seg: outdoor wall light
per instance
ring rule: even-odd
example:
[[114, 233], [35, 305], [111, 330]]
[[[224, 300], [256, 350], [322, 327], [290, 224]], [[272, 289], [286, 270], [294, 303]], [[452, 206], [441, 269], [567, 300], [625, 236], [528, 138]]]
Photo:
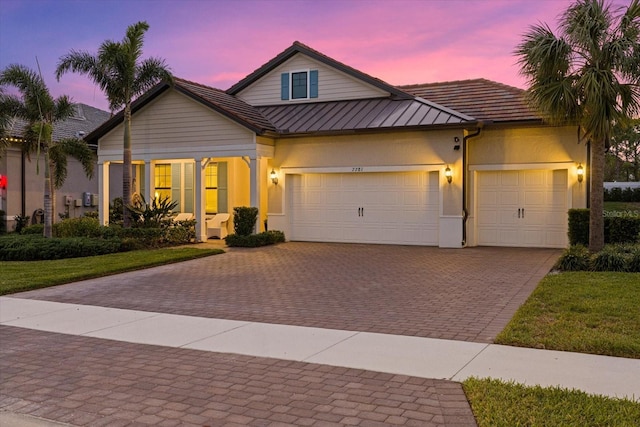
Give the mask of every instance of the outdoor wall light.
[[270, 177], [273, 184], [276, 185], [278, 184], [278, 179], [277, 174], [273, 168], [272, 171], [270, 173]]
[[580, 184], [583, 181], [584, 177], [584, 169], [582, 165], [580, 164], [579, 164], [576, 171], [577, 175], [577, 179]]
[[446, 178], [448, 183], [451, 184], [452, 180], [452, 170], [447, 166], [445, 170], [444, 174]]

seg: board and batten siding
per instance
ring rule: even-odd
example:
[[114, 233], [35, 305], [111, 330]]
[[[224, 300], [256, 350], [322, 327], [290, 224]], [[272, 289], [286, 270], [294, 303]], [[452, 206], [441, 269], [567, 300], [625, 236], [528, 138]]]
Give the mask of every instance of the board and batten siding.
[[[299, 53], [282, 64], [242, 91], [236, 96], [253, 106], [313, 102], [320, 102], [355, 99], [363, 99], [389, 96], [389, 93], [375, 87], [315, 60], [303, 54]], [[304, 70], [318, 70], [319, 77], [318, 82], [318, 98], [303, 100], [281, 100], [281, 74]]]
[[[133, 158], [185, 158], [197, 153], [215, 152], [216, 149], [232, 146], [242, 147], [255, 146], [255, 134], [242, 126], [181, 94], [173, 90], [169, 90], [134, 114], [132, 121], [132, 148]], [[113, 155], [122, 158], [123, 126], [120, 125], [99, 140], [99, 155], [106, 160]]]

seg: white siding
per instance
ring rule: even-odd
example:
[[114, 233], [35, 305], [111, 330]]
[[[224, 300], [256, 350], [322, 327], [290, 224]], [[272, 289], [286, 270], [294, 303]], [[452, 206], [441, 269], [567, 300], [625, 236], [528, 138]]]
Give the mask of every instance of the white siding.
[[[170, 90], [133, 115], [132, 126], [132, 144], [133, 158], [165, 158], [169, 155], [179, 158], [190, 157], [189, 153], [198, 153], [216, 150], [221, 147], [255, 145], [253, 133], [244, 127], [177, 92]], [[99, 141], [99, 152], [100, 156], [122, 155], [123, 128], [121, 124]]]
[[[239, 98], [252, 105], [272, 105], [305, 102], [317, 102], [354, 99], [361, 99], [377, 97], [385, 97], [390, 94], [384, 91], [310, 58], [299, 53], [287, 61], [238, 94]], [[318, 83], [318, 98], [306, 100], [285, 101], [281, 100], [281, 74], [285, 72], [308, 70], [318, 70], [319, 74]]]

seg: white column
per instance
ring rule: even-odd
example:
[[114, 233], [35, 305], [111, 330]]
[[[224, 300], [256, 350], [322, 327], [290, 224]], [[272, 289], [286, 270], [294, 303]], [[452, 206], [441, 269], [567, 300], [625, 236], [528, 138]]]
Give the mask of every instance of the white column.
[[109, 189], [109, 166], [110, 162], [98, 163], [98, 187], [99, 193], [98, 202], [99, 220], [101, 225], [108, 225], [109, 221], [109, 204], [110, 200]]
[[196, 159], [195, 164], [195, 186], [194, 190], [195, 206], [194, 205], [196, 224], [196, 241], [201, 242], [207, 240], [206, 227], [205, 218], [206, 220], [205, 203], [206, 194], [205, 189], [205, 174], [207, 159]]
[[250, 158], [250, 206], [258, 208], [258, 214], [256, 222], [254, 225], [254, 232], [258, 233], [261, 229], [259, 223], [261, 215], [260, 214], [260, 205], [261, 196], [260, 198], [261, 188], [261, 181], [263, 173], [261, 166], [261, 162], [256, 158]]

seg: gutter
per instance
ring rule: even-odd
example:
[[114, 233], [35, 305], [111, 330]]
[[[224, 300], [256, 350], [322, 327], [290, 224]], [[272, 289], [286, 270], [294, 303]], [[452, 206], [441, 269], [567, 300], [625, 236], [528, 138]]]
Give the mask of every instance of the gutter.
[[476, 131], [475, 133], [469, 134], [463, 137], [462, 152], [462, 168], [463, 172], [462, 189], [463, 220], [462, 241], [461, 243], [462, 247], [466, 247], [467, 241], [467, 231], [466, 227], [468, 216], [468, 212], [467, 205], [468, 201], [467, 192], [467, 179], [468, 181], [467, 166], [468, 162], [467, 157], [468, 150], [467, 147], [469, 139], [479, 136], [482, 130], [487, 122], [483, 121], [478, 121]]

